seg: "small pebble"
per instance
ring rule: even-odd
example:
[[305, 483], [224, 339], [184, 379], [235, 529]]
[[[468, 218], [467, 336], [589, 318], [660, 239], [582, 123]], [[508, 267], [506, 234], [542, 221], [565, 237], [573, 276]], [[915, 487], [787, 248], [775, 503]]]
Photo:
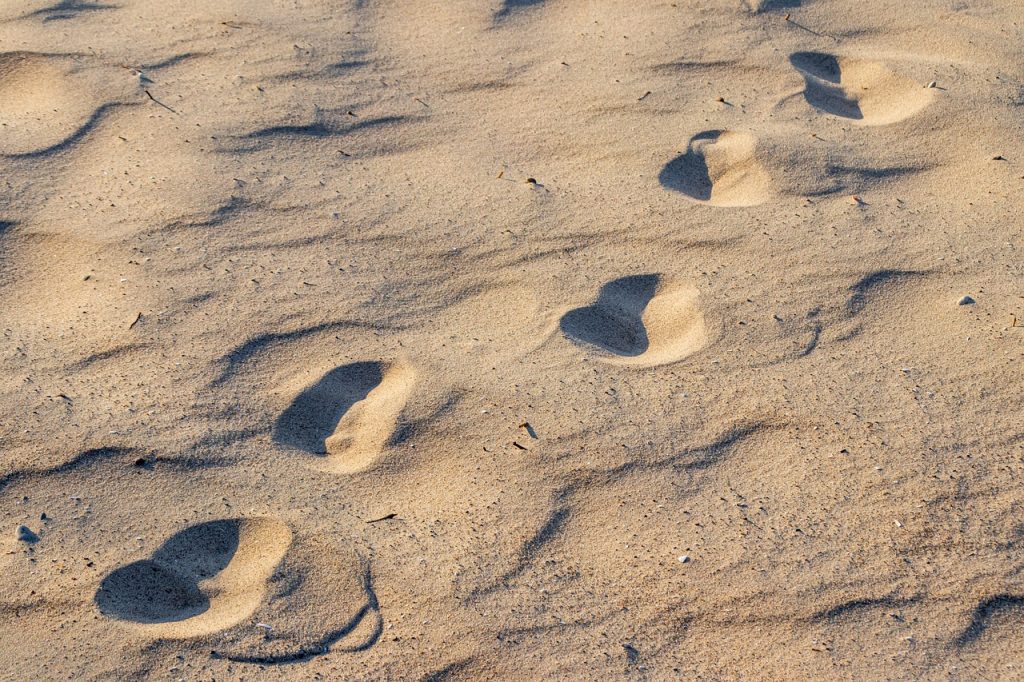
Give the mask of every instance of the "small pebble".
[[689, 563], [691, 559], [688, 555], [682, 555], [678, 557], [678, 560], [682, 563]]
[[929, 82], [926, 86], [926, 88], [932, 89], [937, 87], [937, 82], [933, 80]]
[[22, 542], [31, 543], [37, 542], [39, 540], [39, 536], [26, 526], [22, 525], [17, 528], [17, 539]]
[[974, 299], [969, 295], [965, 295], [958, 300], [958, 305], [970, 305], [975, 303], [975, 299]]

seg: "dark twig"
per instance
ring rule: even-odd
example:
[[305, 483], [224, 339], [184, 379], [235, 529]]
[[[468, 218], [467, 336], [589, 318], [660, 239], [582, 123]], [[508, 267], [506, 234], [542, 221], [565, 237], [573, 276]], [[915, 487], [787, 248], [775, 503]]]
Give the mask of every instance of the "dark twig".
[[179, 113], [172, 108], [156, 99], [148, 90], [144, 90], [145, 93], [153, 102], [177, 115]]
[[832, 35], [821, 33], [799, 23], [791, 18], [791, 15], [787, 14], [784, 18], [786, 22], [787, 22], [818, 37], [827, 37], [839, 43], [839, 39]]

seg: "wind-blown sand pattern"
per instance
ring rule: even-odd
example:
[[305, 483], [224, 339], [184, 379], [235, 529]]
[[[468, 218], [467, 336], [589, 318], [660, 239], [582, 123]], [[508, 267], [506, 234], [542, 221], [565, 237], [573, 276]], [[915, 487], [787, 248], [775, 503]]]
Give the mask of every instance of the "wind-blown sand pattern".
[[543, 0], [203, 2], [31, 0], [0, 6], [0, 515], [0, 680], [191, 680], [1018, 679], [1024, 677], [1024, 487], [1024, 270], [1019, 231], [1024, 208], [1024, 7], [1015, 1], [733, 0], [650, 2]]

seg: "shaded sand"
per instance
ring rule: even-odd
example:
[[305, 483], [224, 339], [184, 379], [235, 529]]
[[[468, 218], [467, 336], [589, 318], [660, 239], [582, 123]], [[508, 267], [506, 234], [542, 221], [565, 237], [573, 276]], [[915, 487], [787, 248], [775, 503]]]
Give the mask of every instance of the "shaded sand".
[[31, 0], [0, 6], [0, 680], [1012, 680], [1024, 678], [1024, 372], [1024, 269], [1019, 232], [1024, 206], [1024, 7], [1015, 1], [733, 0], [650, 2], [543, 0], [199, 2]]

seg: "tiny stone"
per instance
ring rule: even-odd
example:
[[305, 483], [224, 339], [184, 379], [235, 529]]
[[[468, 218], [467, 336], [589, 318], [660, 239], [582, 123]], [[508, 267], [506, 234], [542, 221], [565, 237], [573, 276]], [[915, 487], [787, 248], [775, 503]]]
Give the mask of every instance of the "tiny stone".
[[148, 461], [144, 458], [139, 458], [134, 461], [134, 466], [138, 467], [142, 467], [146, 466], [147, 462]]
[[974, 299], [969, 295], [965, 295], [958, 300], [958, 305], [970, 305], [975, 303], [975, 299]]
[[682, 555], [678, 557], [678, 560], [682, 563], [689, 563], [691, 559], [688, 555]]
[[33, 543], [39, 541], [39, 536], [26, 526], [22, 525], [17, 528], [17, 539], [22, 542]]
[[537, 180], [534, 178], [530, 177], [526, 179], [526, 183], [531, 184], [537, 184]]
[[937, 86], [937, 82], [933, 80], [928, 83], [926, 87], [927, 88], [931, 89], [932, 88], [936, 88]]

